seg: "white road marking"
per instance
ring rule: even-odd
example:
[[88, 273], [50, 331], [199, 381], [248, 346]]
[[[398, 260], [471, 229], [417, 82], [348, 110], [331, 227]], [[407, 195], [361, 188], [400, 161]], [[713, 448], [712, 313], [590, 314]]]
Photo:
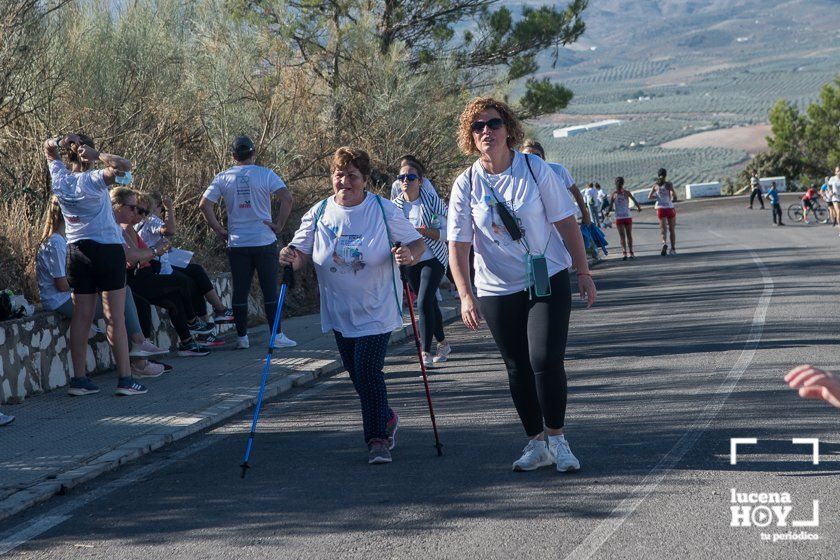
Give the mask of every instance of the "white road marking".
[[[175, 463], [183, 460], [217, 443], [218, 439], [205, 437], [165, 459], [132, 471], [125, 476], [76, 497], [71, 497], [68, 502], [53, 508], [49, 511], [17, 526], [6, 533], [0, 534], [0, 556], [37, 537], [71, 518], [77, 510], [113, 492], [142, 480], [150, 475]], [[310, 388], [298, 394], [293, 398], [279, 407], [277, 413], [283, 412], [299, 402], [323, 391], [334, 384], [333, 378], [327, 378]], [[232, 458], [238, 462], [231, 464], [231, 477], [240, 477], [239, 461], [242, 457]], [[250, 419], [245, 427], [250, 430]], [[247, 434], [243, 433], [243, 441]]]
[[665, 477], [693, 447], [723, 407], [726, 401], [753, 359], [761, 339], [767, 313], [773, 292], [774, 283], [768, 270], [755, 252], [750, 250], [749, 254], [761, 273], [764, 287], [756, 307], [748, 337], [738, 359], [714, 394], [713, 399], [675, 445], [615, 509], [570, 554], [566, 556], [566, 560], [585, 560], [591, 558], [600, 548], [622, 525], [657, 487]]

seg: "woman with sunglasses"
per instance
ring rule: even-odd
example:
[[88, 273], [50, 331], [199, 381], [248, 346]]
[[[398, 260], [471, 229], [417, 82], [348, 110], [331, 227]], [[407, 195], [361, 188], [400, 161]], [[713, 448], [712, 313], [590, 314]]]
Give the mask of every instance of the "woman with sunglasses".
[[[205, 269], [193, 259], [183, 267], [180, 262], [174, 267], [169, 259], [169, 251], [158, 257], [158, 273], [162, 275], [174, 274], [189, 286], [193, 309], [200, 320], [209, 325], [233, 322], [233, 312], [224, 306]], [[138, 234], [147, 246], [154, 246], [164, 238], [170, 239], [176, 234], [177, 226], [173, 201], [167, 196], [162, 196], [158, 193], [138, 193], [137, 197], [139, 222], [134, 226]], [[198, 336], [197, 341], [200, 346], [214, 347], [223, 346], [225, 342], [210, 334]], [[207, 312], [207, 302], [212, 305], [214, 312], [212, 320]], [[164, 214], [165, 219], [159, 215]]]
[[116, 220], [122, 229], [126, 257], [124, 261], [128, 271], [127, 281], [132, 291], [153, 304], [167, 310], [172, 324], [179, 338], [177, 350], [179, 356], [190, 357], [206, 356], [210, 353], [195, 341], [192, 335], [209, 334], [213, 328], [198, 319], [192, 307], [188, 284], [174, 276], [163, 276], [157, 273], [151, 262], [170, 248], [168, 240], [164, 238], [156, 246], [148, 247], [133, 228], [139, 220], [136, 192], [128, 188], [122, 187], [112, 190], [111, 195]]
[[[317, 273], [320, 298], [321, 327], [323, 332], [333, 331], [342, 361], [349, 374], [360, 400], [365, 441], [367, 445], [369, 464], [390, 463], [400, 417], [389, 407], [383, 368], [391, 332], [402, 326], [402, 291], [397, 267], [416, 263], [427, 248], [421, 237], [394, 204], [366, 190], [372, 170], [368, 153], [358, 148], [342, 147], [335, 152], [331, 164], [331, 176], [334, 195], [316, 204], [304, 215], [291, 243], [280, 252], [280, 265], [291, 265], [296, 271], [312, 262]], [[398, 248], [394, 246], [398, 241], [403, 245]]]
[[[515, 471], [528, 471], [554, 463], [559, 472], [578, 470], [580, 465], [564, 436], [567, 389], [564, 361], [571, 307], [569, 268], [575, 266], [580, 295], [591, 307], [597, 294], [589, 269], [572, 202], [554, 171], [541, 159], [514, 150], [523, 140], [523, 130], [509, 105], [489, 97], [478, 97], [469, 102], [459, 118], [458, 141], [463, 154], [478, 155], [478, 160], [456, 179], [451, 193], [448, 228], [450, 262], [461, 299], [461, 316], [468, 329], [477, 330], [485, 319], [505, 363], [512, 397], [529, 441], [519, 459], [512, 464]], [[473, 295], [467, 260], [471, 244], [475, 250], [477, 297]]]
[[[403, 193], [391, 200], [395, 204], [423, 238], [426, 248], [418, 262], [408, 268], [408, 279], [412, 290], [417, 296], [417, 305], [421, 315], [423, 340], [422, 358], [426, 367], [431, 367], [435, 364], [446, 361], [452, 348], [445, 338], [442, 315], [436, 295], [439, 286], [448, 265], [448, 249], [446, 243], [446, 225], [447, 209], [434, 189], [425, 186], [425, 169], [422, 163], [413, 156], [407, 155], [401, 159], [398, 179]], [[431, 357], [431, 346], [433, 336], [437, 341], [437, 351], [435, 357]]]
[[[44, 154], [48, 162], [52, 183], [50, 188], [57, 199], [66, 223], [67, 256], [67, 278], [74, 307], [74, 311], [70, 326], [70, 347], [74, 378], [70, 380], [68, 394], [76, 396], [98, 393], [99, 389], [86, 375], [87, 342], [96, 307], [96, 301], [100, 293], [107, 327], [107, 334], [115, 361], [118, 377], [115, 395], [128, 396], [144, 394], [148, 389], [132, 378], [129, 355], [129, 342], [125, 322], [126, 274], [124, 264], [125, 254], [110, 203], [109, 190], [116, 182], [130, 183], [132, 164], [122, 157], [99, 152], [95, 149], [93, 140], [82, 134], [70, 134], [44, 141]], [[67, 164], [61, 161], [61, 149], [67, 152]], [[98, 161], [104, 165], [104, 169], [93, 169]]]
[[[45, 310], [54, 311], [71, 320], [75, 312], [66, 271], [66, 263], [67, 247], [65, 222], [56, 197], [52, 198], [45, 214], [42, 236], [36, 256], [36, 278], [42, 305]], [[130, 344], [131, 371], [133, 376], [142, 377], [157, 377], [165, 372], [164, 365], [144, 359], [148, 357], [168, 353], [150, 342], [143, 333], [133, 295], [126, 286], [125, 311], [125, 321]], [[101, 301], [97, 301], [94, 319], [104, 318]]]

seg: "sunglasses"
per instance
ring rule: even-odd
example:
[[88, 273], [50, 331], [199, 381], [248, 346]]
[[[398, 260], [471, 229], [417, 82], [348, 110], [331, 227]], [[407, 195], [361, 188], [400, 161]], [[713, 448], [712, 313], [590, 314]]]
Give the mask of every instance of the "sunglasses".
[[137, 213], [142, 216], [149, 214], [149, 210], [139, 207], [136, 205], [126, 204], [121, 205], [124, 207], [130, 208], [132, 211]]
[[402, 174], [397, 177], [400, 182], [406, 181], [411, 182], [416, 180], [420, 177], [418, 175], [411, 173], [409, 174]]
[[492, 130], [497, 130], [504, 126], [504, 121], [500, 118], [494, 118], [487, 121], [476, 121], [472, 123], [471, 128], [472, 133], [479, 133], [483, 131], [485, 127], [489, 127]]

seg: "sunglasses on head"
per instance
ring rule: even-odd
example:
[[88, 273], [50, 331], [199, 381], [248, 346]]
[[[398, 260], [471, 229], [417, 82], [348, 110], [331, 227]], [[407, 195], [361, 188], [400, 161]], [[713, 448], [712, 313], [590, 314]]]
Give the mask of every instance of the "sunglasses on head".
[[411, 173], [407, 174], [402, 174], [397, 177], [400, 182], [407, 181], [411, 182], [416, 180], [420, 177], [418, 175]]
[[504, 126], [504, 121], [500, 118], [494, 118], [487, 121], [474, 121], [471, 126], [471, 131], [475, 133], [479, 133], [483, 131], [485, 127], [489, 127], [492, 130], [497, 130]]

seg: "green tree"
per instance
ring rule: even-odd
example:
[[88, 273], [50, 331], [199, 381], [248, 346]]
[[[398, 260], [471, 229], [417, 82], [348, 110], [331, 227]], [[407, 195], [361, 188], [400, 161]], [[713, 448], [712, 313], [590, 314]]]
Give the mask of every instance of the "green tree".
[[756, 164], [769, 165], [778, 172], [794, 179], [806, 178], [819, 179], [831, 173], [836, 165], [840, 164], [840, 74], [833, 83], [825, 84], [821, 90], [819, 102], [810, 104], [805, 114], [800, 113], [793, 105], [784, 100], [778, 101], [770, 111], [769, 117], [773, 135], [767, 138], [770, 153], [755, 159]]
[[[585, 26], [581, 16], [589, 0], [573, 0], [563, 9], [546, 6], [538, 8], [524, 7], [519, 18], [497, 0], [327, 0], [304, 2], [282, 2], [275, 0], [234, 0], [235, 11], [255, 24], [266, 25], [281, 37], [286, 37], [298, 49], [299, 63], [308, 65], [334, 90], [341, 84], [342, 70], [356, 55], [350, 45], [359, 34], [376, 46], [383, 57], [396, 47], [405, 54], [406, 72], [412, 75], [422, 75], [441, 62], [453, 64], [459, 78], [450, 85], [471, 90], [485, 89], [534, 75], [538, 68], [537, 56], [552, 49], [555, 64], [561, 47], [575, 42], [584, 32]], [[532, 77], [526, 81], [526, 93], [523, 99], [523, 114], [528, 117], [566, 107], [572, 95], [568, 89]]]

